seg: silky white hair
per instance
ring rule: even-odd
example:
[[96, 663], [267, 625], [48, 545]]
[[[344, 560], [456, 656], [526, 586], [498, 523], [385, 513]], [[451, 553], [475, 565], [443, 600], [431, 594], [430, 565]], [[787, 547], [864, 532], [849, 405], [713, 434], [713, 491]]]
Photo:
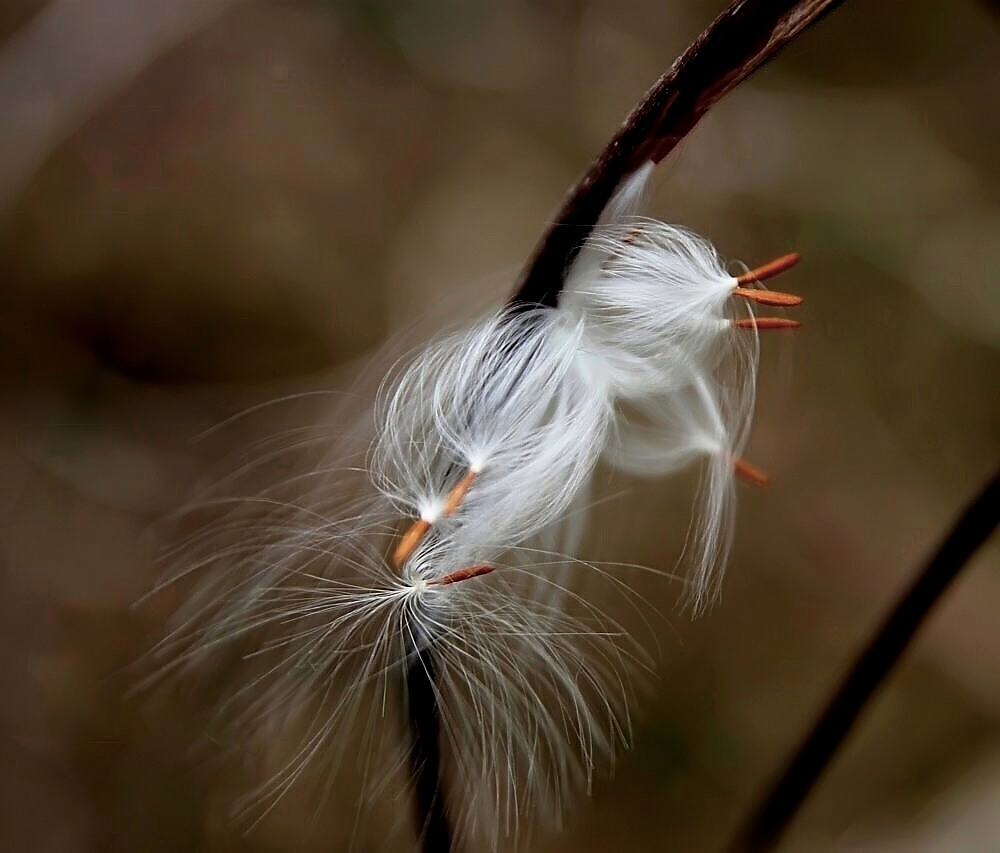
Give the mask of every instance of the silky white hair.
[[558, 519], [589, 476], [603, 448], [613, 411], [609, 401], [596, 393], [576, 365], [584, 326], [550, 308], [518, 311], [505, 310], [422, 351], [397, 379], [384, 385], [376, 410], [376, 439], [370, 461], [374, 484], [396, 505], [403, 516], [414, 514], [428, 522], [438, 522], [455, 481], [468, 470], [477, 477], [450, 522], [462, 542], [470, 547], [469, 560], [476, 561], [527, 538]]
[[732, 538], [734, 469], [752, 420], [758, 349], [756, 329], [733, 326], [739, 311], [749, 317], [750, 303], [732, 298], [738, 280], [726, 273], [712, 245], [686, 230], [633, 215], [650, 169], [645, 168], [621, 190], [576, 259], [557, 306], [511, 305], [432, 344], [390, 370], [359, 430], [331, 440], [329, 450], [299, 471], [247, 498], [216, 501], [222, 516], [182, 541], [171, 555], [171, 578], [190, 577], [194, 586], [153, 656], [163, 673], [212, 674], [239, 661], [226, 709], [237, 729], [260, 737], [296, 730], [302, 740], [244, 805], [267, 808], [317, 759], [339, 765], [338, 734], [360, 729], [373, 752], [387, 740], [381, 724], [389, 705], [399, 705], [401, 683], [413, 650], [429, 648], [434, 656], [450, 801], [462, 833], [495, 847], [519, 836], [528, 813], [558, 822], [572, 789], [588, 784], [595, 767], [629, 741], [628, 705], [633, 671], [646, 664], [641, 648], [609, 612], [612, 599], [640, 607], [638, 596], [610, 569], [600, 569], [579, 558], [581, 517], [599, 461], [633, 474], [662, 477], [699, 464], [704, 474], [687, 540], [686, 602], [698, 613], [715, 599]]

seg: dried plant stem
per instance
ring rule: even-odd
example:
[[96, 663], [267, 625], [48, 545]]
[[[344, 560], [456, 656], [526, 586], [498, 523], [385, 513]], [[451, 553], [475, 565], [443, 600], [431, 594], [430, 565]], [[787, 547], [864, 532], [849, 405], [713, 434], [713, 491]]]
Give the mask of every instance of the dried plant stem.
[[668, 155], [718, 100], [736, 87], [821, 16], [835, 8], [842, 0], [736, 0], [710, 25], [664, 75], [650, 89], [600, 156], [596, 159], [570, 193], [525, 268], [510, 301], [514, 304], [555, 306], [571, 264], [598, 221], [609, 200], [626, 179], [648, 162], [659, 163]]
[[980, 494], [965, 510], [929, 562], [872, 638], [833, 697], [826, 709], [760, 805], [754, 811], [727, 849], [732, 853], [755, 853], [774, 849], [819, 778], [827, 767], [863, 710], [898, 661], [929, 613], [980, 546], [986, 541], [1000, 523], [1000, 473], [999, 469]]
[[440, 731], [441, 725], [435, 684], [434, 655], [426, 648], [410, 650], [406, 678], [407, 704], [412, 741], [410, 755], [410, 767], [413, 783], [416, 824], [422, 850], [426, 853], [450, 853], [453, 845], [442, 784]]

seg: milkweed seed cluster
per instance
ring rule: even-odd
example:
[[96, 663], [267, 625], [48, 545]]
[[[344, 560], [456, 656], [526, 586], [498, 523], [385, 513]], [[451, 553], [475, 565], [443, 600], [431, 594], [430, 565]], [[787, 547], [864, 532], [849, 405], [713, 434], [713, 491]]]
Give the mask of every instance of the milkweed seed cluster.
[[[705, 471], [688, 535], [686, 601], [695, 612], [712, 602], [730, 548], [734, 476], [761, 482], [765, 477], [740, 459], [752, 416], [760, 329], [794, 326], [790, 319], [754, 317], [755, 305], [795, 306], [797, 297], [760, 288], [758, 282], [794, 264], [794, 255], [734, 278], [707, 242], [686, 230], [632, 215], [650, 168], [645, 168], [624, 187], [576, 258], [556, 307], [514, 304], [425, 348], [384, 380], [359, 443], [340, 437], [317, 464], [247, 498], [221, 502], [222, 516], [182, 542], [171, 556], [177, 572], [196, 580], [171, 632], [155, 651], [163, 671], [227, 671], [235, 684], [221, 707], [234, 725], [262, 737], [295, 731], [298, 743], [245, 802], [254, 806], [276, 802], [315, 759], [339, 767], [344, 739], [374, 745], [385, 741], [384, 720], [398, 718], [399, 684], [413, 650], [433, 646], [447, 776], [463, 832], [493, 845], [518, 835], [527, 814], [558, 820], [570, 793], [627, 740], [630, 674], [641, 652], [605, 612], [605, 595], [631, 595], [620, 579], [577, 558], [578, 532], [594, 470], [600, 462], [637, 474], [664, 476], [699, 463]], [[583, 574], [597, 579], [602, 590], [578, 583]]]

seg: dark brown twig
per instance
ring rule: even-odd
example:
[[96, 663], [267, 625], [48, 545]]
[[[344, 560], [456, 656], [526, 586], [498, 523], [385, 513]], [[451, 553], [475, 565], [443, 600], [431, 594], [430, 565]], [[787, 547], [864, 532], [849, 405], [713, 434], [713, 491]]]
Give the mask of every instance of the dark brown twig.
[[812, 23], [841, 3], [835, 0], [736, 0], [713, 22], [654, 85], [628, 117], [619, 131], [569, 194], [553, 224], [543, 236], [522, 273], [510, 302], [514, 305], [555, 305], [571, 263], [588, 237], [614, 193], [623, 181], [648, 162], [659, 163], [668, 155], [718, 100], [736, 87]]
[[986, 541], [1000, 523], [1000, 473], [999, 469], [980, 494], [966, 509], [921, 573], [870, 641], [837, 691], [822, 715], [771, 789], [729, 846], [730, 853], [757, 853], [774, 849], [788, 828], [792, 820], [850, 731], [859, 716], [904, 652], [929, 613], [980, 546]]
[[421, 849], [427, 853], [449, 853], [452, 848], [452, 836], [442, 781], [440, 732], [441, 722], [435, 684], [434, 655], [428, 647], [409, 650], [406, 680], [407, 704], [412, 741], [409, 761], [414, 792], [415, 814]]

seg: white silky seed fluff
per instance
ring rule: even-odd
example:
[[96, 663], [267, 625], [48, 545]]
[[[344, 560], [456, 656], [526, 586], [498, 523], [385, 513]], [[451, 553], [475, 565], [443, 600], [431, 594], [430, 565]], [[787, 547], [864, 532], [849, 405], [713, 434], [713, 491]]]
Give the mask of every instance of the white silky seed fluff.
[[[505, 848], [521, 831], [526, 813], [558, 823], [570, 793], [628, 738], [629, 675], [640, 652], [620, 625], [603, 614], [610, 600], [634, 595], [611, 574], [574, 559], [590, 480], [599, 459], [631, 473], [663, 477], [700, 462], [705, 470], [685, 554], [691, 566], [686, 599], [697, 612], [715, 597], [732, 536], [733, 465], [745, 442], [752, 415], [757, 356], [757, 334], [732, 328], [733, 313], [750, 307], [730, 297], [736, 284], [708, 243], [687, 231], [632, 215], [650, 170], [644, 169], [620, 191], [572, 268], [558, 307], [510, 307], [430, 345], [383, 383], [371, 416], [376, 434], [367, 452], [337, 441], [321, 464], [231, 506], [227, 515], [177, 548], [175, 575], [200, 575], [194, 593], [177, 614], [174, 630], [153, 653], [164, 670], [217, 673], [222, 649], [243, 651], [241, 676], [225, 709], [238, 729], [263, 738], [298, 730], [302, 742], [243, 803], [257, 814], [274, 804], [314, 760], [336, 768], [343, 759], [337, 735], [357, 729], [374, 754], [397, 729], [383, 729], [411, 647], [433, 644], [452, 808], [459, 813], [459, 833]], [[421, 517], [432, 526], [398, 569], [388, 559], [402, 529]], [[433, 582], [480, 562], [496, 567], [491, 574], [442, 586]], [[452, 516], [443, 514], [450, 492], [470, 469], [477, 475]], [[584, 574], [601, 589], [580, 585]]]
[[[479, 561], [526, 538], [558, 519], [586, 480], [602, 450], [612, 411], [608, 403], [576, 369], [582, 323], [566, 324], [558, 311], [540, 308], [521, 311], [503, 311], [428, 348], [415, 359], [376, 408], [377, 437], [370, 462], [375, 484], [407, 515], [444, 525], [469, 547], [469, 561]], [[439, 517], [452, 486], [469, 470], [476, 472], [476, 480], [451, 520]]]

